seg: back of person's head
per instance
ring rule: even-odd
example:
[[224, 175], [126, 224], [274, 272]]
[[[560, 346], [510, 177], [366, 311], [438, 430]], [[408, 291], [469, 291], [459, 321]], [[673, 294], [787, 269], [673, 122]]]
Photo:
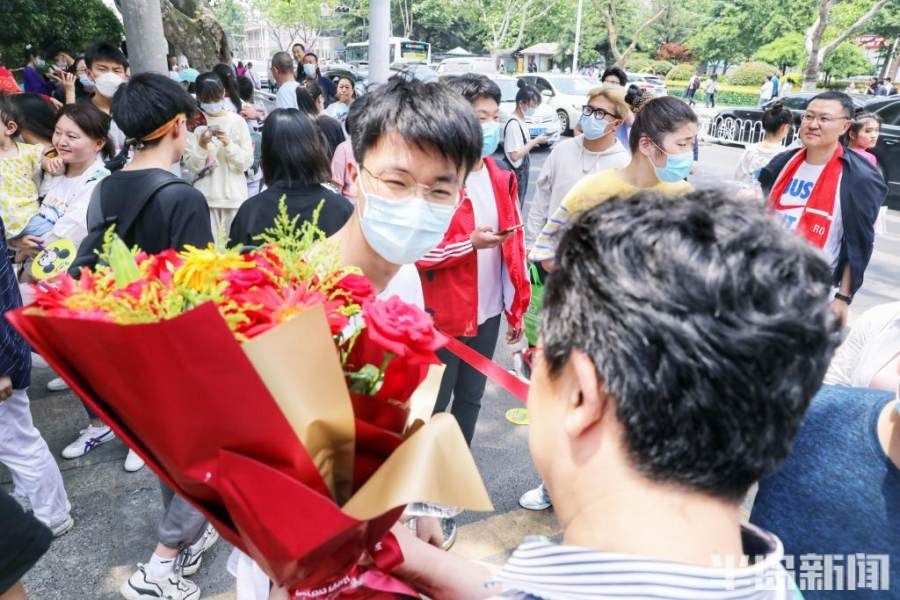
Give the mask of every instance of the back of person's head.
[[628, 79], [625, 71], [618, 67], [613, 66], [609, 68], [605, 69], [601, 77], [601, 82], [607, 83], [607, 77], [613, 77], [618, 79], [618, 84], [624, 86], [628, 84]]
[[665, 96], [644, 100], [642, 96], [642, 101], [631, 109], [637, 114], [630, 130], [629, 144], [632, 154], [637, 153], [641, 137], [647, 137], [658, 147], [663, 148], [663, 139], [667, 134], [675, 132], [685, 124], [698, 122], [697, 116], [689, 105], [677, 98], [669, 96]]
[[482, 134], [481, 127], [471, 107], [457, 93], [442, 82], [424, 82], [393, 76], [387, 83], [372, 88], [351, 105], [347, 120], [347, 130], [350, 136], [354, 155], [358, 164], [363, 165], [368, 150], [376, 146], [383, 135], [394, 132], [408, 144], [424, 151], [436, 151], [451, 161], [466, 176], [481, 158]]
[[[628, 198], [615, 198], [589, 210], [563, 234], [557, 252], [556, 267], [545, 285], [542, 321], [543, 350], [535, 381], [539, 390], [548, 390], [542, 379], [565, 377], [575, 351], [594, 364], [596, 392], [609, 406], [597, 419], [613, 418], [621, 430], [622, 460], [648, 480], [738, 503], [752, 484], [771, 471], [786, 457], [807, 405], [820, 385], [834, 350], [841, 339], [840, 324], [830, 309], [831, 271], [820, 252], [776, 223], [758, 206], [751, 206], [720, 191], [696, 191], [676, 200], [646, 190]], [[540, 437], [538, 447], [568, 444]], [[543, 426], [547, 436], [558, 437], [560, 428]], [[560, 399], [540, 397], [530, 401], [549, 404]], [[545, 432], [532, 430], [532, 443]]]
[[112, 171], [125, 165], [130, 147], [141, 148], [158, 144], [163, 138], [143, 140], [148, 136], [180, 115], [190, 118], [196, 110], [198, 104], [180, 85], [168, 76], [148, 72], [136, 75], [119, 87], [112, 101], [112, 116], [118, 126], [126, 136], [126, 144], [118, 156], [108, 166]]
[[243, 75], [237, 78], [237, 83], [240, 96], [243, 102], [252, 103], [255, 89], [252, 81], [247, 76]]
[[128, 61], [124, 53], [120, 50], [118, 46], [106, 41], [98, 41], [88, 48], [84, 55], [85, 63], [88, 69], [92, 68], [95, 61], [103, 61], [117, 64], [127, 69], [129, 65]]
[[195, 88], [198, 101], [202, 103], [215, 103], [223, 100], [225, 93], [225, 89], [218, 75], [212, 72], [208, 72], [200, 75], [195, 82]]
[[776, 101], [766, 109], [762, 117], [762, 126], [764, 131], [768, 134], [775, 134], [785, 125], [793, 124], [794, 119], [792, 111], [787, 109], [782, 101]]
[[313, 85], [301, 85], [296, 89], [296, 93], [298, 109], [303, 113], [308, 115], [314, 118], [318, 116], [319, 112], [317, 104], [317, 99], [322, 94], [321, 89], [317, 84]]
[[518, 90], [515, 99], [517, 104], [523, 104], [527, 105], [533, 102], [539, 104], [541, 101], [541, 95], [535, 87], [528, 84], [522, 79], [518, 79], [517, 82]]
[[56, 122], [65, 117], [74, 122], [81, 131], [89, 138], [93, 140], [103, 140], [103, 145], [100, 150], [102, 157], [111, 158], [115, 150], [114, 146], [108, 137], [111, 121], [111, 117], [88, 101], [79, 103], [67, 104], [59, 111]]
[[500, 104], [502, 95], [501, 91], [497, 83], [496, 83], [483, 74], [469, 73], [451, 77], [445, 80], [446, 85], [452, 90], [461, 96], [471, 104], [481, 98], [487, 98], [495, 101]]
[[18, 117], [19, 132], [26, 131], [35, 137], [47, 141], [51, 140], [58, 112], [56, 108], [41, 95], [34, 93], [24, 93], [8, 96], [9, 101], [16, 110]]
[[313, 118], [295, 109], [274, 109], [265, 120], [261, 139], [261, 163], [264, 181], [268, 187], [276, 183], [307, 185], [324, 183], [331, 179], [330, 164], [318, 124]]
[[272, 68], [280, 73], [293, 73], [293, 60], [290, 54], [284, 51], [278, 51], [272, 57], [271, 62]]
[[233, 68], [229, 65], [224, 63], [218, 63], [213, 67], [212, 72], [218, 76], [226, 94], [234, 105], [236, 110], [240, 111], [242, 107], [242, 103], [239, 92], [236, 79], [236, 75]]
[[853, 100], [846, 93], [828, 90], [815, 95], [811, 100], [809, 104], [816, 101], [827, 101], [836, 102], [841, 105], [843, 116], [849, 119], [852, 119], [856, 110]]
[[0, 94], [0, 124], [5, 129], [9, 128], [13, 124], [15, 128], [9, 135], [14, 136], [20, 133], [21, 125], [21, 117], [17, 106], [12, 102], [11, 97], [5, 94]]

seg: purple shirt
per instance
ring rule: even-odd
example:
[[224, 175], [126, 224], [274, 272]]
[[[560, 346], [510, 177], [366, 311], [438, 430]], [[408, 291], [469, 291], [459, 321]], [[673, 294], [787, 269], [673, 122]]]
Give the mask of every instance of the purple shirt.
[[36, 69], [30, 66], [26, 66], [23, 71], [24, 87], [25, 92], [30, 92], [47, 95], [51, 95], [53, 88]]

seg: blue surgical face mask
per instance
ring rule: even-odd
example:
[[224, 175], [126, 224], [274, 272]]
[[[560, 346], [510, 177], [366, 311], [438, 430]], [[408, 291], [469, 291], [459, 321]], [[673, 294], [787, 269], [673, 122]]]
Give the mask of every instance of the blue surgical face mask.
[[663, 168], [653, 165], [656, 175], [660, 181], [672, 183], [684, 180], [690, 173], [693, 163], [693, 152], [689, 151], [677, 154], [670, 154], [657, 146], [667, 157], [666, 164]]
[[307, 77], [311, 77], [315, 75], [316, 71], [316, 67], [313, 63], [308, 63], [303, 65], [303, 69], [304, 73]]
[[230, 108], [229, 102], [224, 99], [214, 103], [200, 103], [201, 110], [205, 113], [214, 113], [226, 111]]
[[524, 108], [523, 114], [524, 112], [525, 117], [529, 117], [533, 116], [536, 110], [536, 107], [529, 107], [525, 109]]
[[440, 243], [456, 211], [456, 205], [436, 205], [418, 197], [396, 200], [366, 192], [362, 187], [361, 179], [357, 179], [365, 199], [365, 207], [362, 211], [360, 222], [363, 234], [370, 246], [382, 257], [389, 262], [397, 265], [412, 264], [423, 257]]
[[481, 154], [482, 158], [492, 155], [496, 150], [499, 144], [500, 138], [500, 127], [498, 122], [492, 122], [486, 122], [481, 124], [483, 136], [483, 145]]
[[583, 115], [580, 119], [580, 123], [585, 139], [590, 140], [596, 140], [606, 135], [609, 130], [610, 124], [604, 119], [597, 119], [592, 116], [588, 117]]
[[95, 87], [94, 81], [85, 73], [83, 73], [78, 76], [78, 78], [84, 88], [91, 89]]

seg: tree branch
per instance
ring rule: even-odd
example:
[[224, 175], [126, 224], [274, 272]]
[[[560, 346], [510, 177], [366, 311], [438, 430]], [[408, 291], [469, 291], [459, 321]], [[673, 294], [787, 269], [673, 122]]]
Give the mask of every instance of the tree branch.
[[636, 47], [640, 36], [643, 31], [661, 17], [666, 12], [666, 8], [662, 8], [659, 12], [647, 19], [643, 24], [638, 27], [633, 36], [630, 44], [615, 64], [619, 65], [619, 63], [624, 61], [627, 57]]
[[617, 63], [621, 60], [622, 56], [618, 48], [618, 25], [616, 16], [614, 0], [608, 0], [607, 9], [604, 13], [610, 49]]
[[824, 47], [820, 49], [821, 61], [836, 48], [864, 25], [868, 21], [875, 16], [880, 9], [887, 3], [887, 0], [878, 0], [867, 12], [862, 15], [848, 28], [841, 33], [833, 40]]

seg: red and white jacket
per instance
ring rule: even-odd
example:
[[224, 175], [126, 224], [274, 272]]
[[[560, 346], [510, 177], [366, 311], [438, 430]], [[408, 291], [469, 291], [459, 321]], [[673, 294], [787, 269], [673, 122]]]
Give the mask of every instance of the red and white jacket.
[[[416, 263], [421, 277], [426, 309], [433, 317], [437, 328], [447, 335], [455, 337], [470, 337], [476, 335], [478, 324], [478, 281], [476, 252], [469, 238], [476, 227], [472, 202], [463, 188], [461, 202], [441, 243]], [[523, 316], [530, 302], [530, 285], [526, 267], [526, 256], [523, 229], [518, 229], [501, 244], [504, 308], [510, 328], [521, 329]], [[484, 162], [489, 174], [497, 207], [499, 230], [509, 229], [522, 223], [518, 206], [517, 185], [514, 173], [500, 169], [492, 158], [485, 158]]]

